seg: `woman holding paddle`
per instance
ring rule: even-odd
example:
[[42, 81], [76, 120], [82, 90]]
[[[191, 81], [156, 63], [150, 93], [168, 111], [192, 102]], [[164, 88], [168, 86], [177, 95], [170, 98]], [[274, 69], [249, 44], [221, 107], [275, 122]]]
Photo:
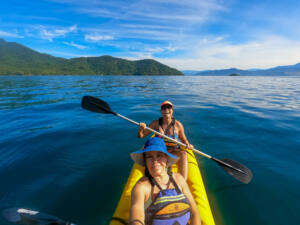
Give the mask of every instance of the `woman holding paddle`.
[[184, 178], [178, 173], [169, 173], [167, 168], [177, 161], [179, 158], [169, 153], [163, 140], [158, 137], [153, 137], [146, 142], [144, 148], [141, 150], [131, 153], [132, 159], [138, 164], [145, 167], [145, 176], [143, 177], [137, 182], [132, 190], [131, 196], [130, 225], [171, 225], [175, 224], [182, 225], [187, 225], [189, 220], [191, 225], [201, 225], [201, 220], [200, 215], [194, 199]]
[[[253, 176], [252, 171], [242, 164], [238, 162], [231, 159], [219, 159], [203, 152], [193, 148], [188, 142], [185, 137], [185, 144], [178, 141], [174, 140], [178, 144], [182, 146], [187, 147], [186, 145], [188, 144], [188, 148], [192, 148], [193, 152], [194, 152], [215, 162], [230, 175], [241, 182], [247, 184], [251, 181]], [[160, 133], [156, 130], [145, 126], [145, 123], [139, 123], [120, 114], [111, 110], [110, 106], [104, 101], [98, 98], [91, 96], [84, 96], [81, 103], [82, 107], [90, 111], [98, 113], [111, 114], [121, 118], [140, 127], [139, 132], [139, 137], [143, 137], [148, 134], [152, 132], [156, 134], [161, 136], [166, 139], [173, 139], [164, 134]], [[172, 110], [169, 114], [173, 113], [173, 105], [169, 102], [169, 104]], [[150, 125], [154, 127], [156, 122], [154, 120]], [[183, 127], [181, 124], [181, 131], [184, 135]], [[167, 101], [162, 104], [162, 107], [168, 103]], [[163, 112], [166, 109], [162, 109]], [[148, 133], [145, 131], [148, 130]]]
[[[149, 124], [149, 127], [176, 140], [180, 140], [183, 143], [187, 145], [187, 148], [192, 149], [194, 148], [193, 145], [189, 144], [184, 132], [184, 128], [182, 124], [177, 120], [173, 116], [174, 109], [173, 108], [173, 104], [169, 101], [164, 101], [161, 105], [161, 111], [162, 117], [157, 120], [155, 120]], [[179, 145], [168, 140], [164, 139], [168, 152], [169, 152], [179, 157], [179, 171], [186, 181], [188, 173], [188, 169], [187, 152], [181, 150]], [[142, 138], [152, 133], [146, 129], [146, 124], [141, 122], [138, 132], [138, 138]]]

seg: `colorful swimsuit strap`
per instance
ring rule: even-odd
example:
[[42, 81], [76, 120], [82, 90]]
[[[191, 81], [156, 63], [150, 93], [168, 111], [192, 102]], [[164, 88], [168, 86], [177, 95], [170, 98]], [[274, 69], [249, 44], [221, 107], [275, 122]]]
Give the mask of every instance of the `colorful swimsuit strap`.
[[164, 196], [165, 194], [165, 190], [162, 189], [162, 188], [156, 181], [153, 177], [151, 177], [153, 184], [157, 186], [162, 193]]
[[[158, 183], [157, 183], [153, 177], [150, 177], [152, 178], [148, 178], [150, 179], [151, 187], [151, 192], [149, 197], [144, 204], [145, 210], [155, 201], [158, 196], [158, 194], [154, 200], [152, 200], [152, 198], [154, 190], [154, 185], [155, 185], [159, 188], [160, 192], [162, 192], [163, 195], [165, 195], [165, 189], [164, 191]], [[170, 178], [170, 182], [172, 182], [172, 178]]]
[[181, 194], [182, 193], [177, 183], [176, 183], [172, 174], [172, 171], [171, 174], [169, 176], [171, 180], [171, 181], [173, 184], [176, 190], [177, 194]]
[[153, 202], [152, 198], [154, 189], [153, 186], [154, 186], [152, 182], [151, 183], [151, 190], [149, 198], [148, 198], [144, 204], [144, 207], [146, 211], [148, 207], [149, 209], [149, 207], [152, 203]]
[[189, 202], [185, 195], [181, 191], [178, 186], [172, 174], [168, 172], [169, 178], [169, 186], [172, 182], [175, 188], [167, 189], [163, 190], [161, 186], [152, 178], [154, 185], [157, 185], [160, 191], [153, 201], [151, 205], [145, 210], [145, 225], [184, 225], [188, 224], [188, 221], [190, 217], [190, 211]]
[[[169, 175], [170, 183], [172, 183], [174, 186], [177, 193], [177, 194], [181, 194], [182, 193], [178, 186], [173, 177], [172, 172], [169, 174], [167, 175]], [[165, 195], [165, 190], [163, 190], [161, 186], [156, 182], [154, 178], [151, 178], [154, 184], [159, 188], [163, 195]], [[166, 191], [168, 188], [167, 186], [167, 188]], [[168, 185], [169, 187], [169, 184]]]
[[[175, 138], [175, 119], [173, 116], [172, 120], [171, 125], [172, 123], [173, 131], [173, 135], [170, 135], [172, 138]], [[159, 123], [159, 127], [161, 127], [164, 132], [165, 132], [162, 126], [163, 126], [163, 117], [161, 117], [158, 119]], [[169, 135], [168, 134], [165, 133], [165, 135]]]

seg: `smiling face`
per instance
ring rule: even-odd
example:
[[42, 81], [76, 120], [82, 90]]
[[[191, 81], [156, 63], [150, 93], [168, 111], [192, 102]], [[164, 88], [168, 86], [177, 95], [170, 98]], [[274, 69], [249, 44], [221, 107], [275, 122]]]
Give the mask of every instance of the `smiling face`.
[[165, 172], [166, 170], [167, 165], [168, 157], [165, 153], [158, 151], [151, 151], [145, 153], [145, 159], [146, 165], [152, 177], [158, 176]]
[[173, 107], [170, 105], [166, 104], [161, 107], [161, 112], [163, 117], [172, 117], [173, 115]]

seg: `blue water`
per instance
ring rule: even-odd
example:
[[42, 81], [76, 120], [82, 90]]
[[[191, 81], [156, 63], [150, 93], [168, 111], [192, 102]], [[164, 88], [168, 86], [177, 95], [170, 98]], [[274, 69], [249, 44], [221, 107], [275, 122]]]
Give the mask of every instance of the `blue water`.
[[[252, 182], [246, 185], [240, 183], [226, 173], [215, 163], [205, 158], [198, 157], [213, 212], [217, 225], [267, 225], [289, 225], [300, 224], [300, 167], [300, 77], [200, 77], [106, 76], [0, 76], [0, 208], [23, 207], [42, 211], [82, 225], [107, 224], [115, 208], [132, 165], [129, 153], [138, 149], [144, 141], [137, 138], [137, 127], [117, 117], [89, 112], [79, 107], [82, 95], [94, 95], [108, 102], [113, 110], [134, 120], [148, 123], [160, 116], [159, 105], [165, 99], [171, 100], [175, 105], [175, 117], [184, 124], [187, 137], [196, 148], [218, 158], [230, 158], [242, 163], [251, 169], [254, 175]], [[0, 224], [5, 225], [11, 224], [0, 218]]]

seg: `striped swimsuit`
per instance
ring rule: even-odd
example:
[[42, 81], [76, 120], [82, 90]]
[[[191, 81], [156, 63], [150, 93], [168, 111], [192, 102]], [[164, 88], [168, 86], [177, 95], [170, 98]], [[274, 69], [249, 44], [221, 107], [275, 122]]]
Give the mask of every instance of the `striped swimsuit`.
[[163, 190], [159, 184], [153, 179], [151, 183], [157, 186], [160, 190], [156, 198], [152, 202], [151, 195], [148, 200], [145, 204], [145, 225], [185, 225], [188, 223], [190, 216], [190, 204], [186, 196], [182, 193], [177, 184], [176, 184], [172, 175], [169, 175], [171, 181], [175, 187], [174, 189], [169, 189]]

